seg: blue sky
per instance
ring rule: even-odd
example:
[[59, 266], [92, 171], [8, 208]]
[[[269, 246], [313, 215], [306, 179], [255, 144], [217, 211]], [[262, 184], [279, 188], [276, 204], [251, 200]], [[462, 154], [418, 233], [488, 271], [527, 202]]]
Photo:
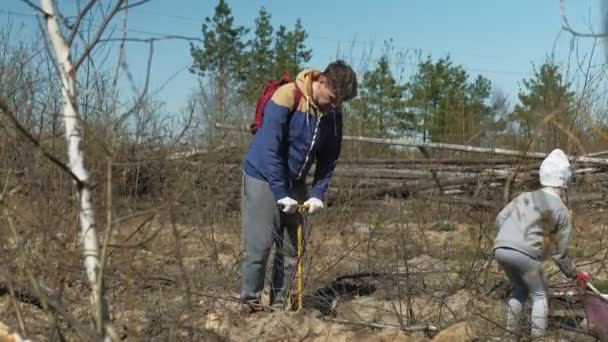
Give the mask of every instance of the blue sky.
[[[436, 58], [449, 54], [455, 63], [463, 65], [473, 77], [479, 73], [490, 79], [494, 87], [506, 93], [513, 104], [516, 100], [519, 81], [532, 75], [532, 63], [540, 64], [555, 50], [555, 61], [565, 63], [570, 46], [571, 35], [561, 29], [560, 0], [514, 0], [506, 1], [484, 0], [380, 0], [376, 1], [336, 0], [332, 2], [316, 0], [297, 1], [265, 0], [228, 0], [237, 24], [253, 27], [259, 9], [263, 6], [272, 14], [272, 24], [276, 27], [281, 24], [291, 27], [299, 16], [309, 34], [308, 45], [314, 51], [310, 66], [321, 68], [337, 57], [337, 50], [354, 57], [352, 61], [357, 72], [366, 69], [359, 60], [363, 53], [371, 50], [376, 57], [380, 54], [385, 40], [392, 39], [396, 51], [407, 52], [410, 57], [416, 52]], [[204, 17], [213, 15], [216, 0], [154, 0], [129, 12], [129, 35], [135, 38], [166, 34], [200, 37]], [[187, 68], [191, 62], [188, 43], [184, 41], [165, 41], [156, 43], [151, 76], [151, 91], [165, 85], [157, 94], [170, 112], [176, 112], [184, 105], [189, 93], [197, 84], [196, 77], [188, 72]], [[581, 31], [587, 32], [590, 24], [595, 29], [599, 28], [599, 0], [566, 0], [566, 12], [572, 25]], [[0, 13], [0, 23], [5, 26], [10, 16], [13, 25], [23, 23], [25, 35], [38, 27], [30, 9], [19, 0], [4, 0]], [[137, 82], [143, 82], [148, 46], [131, 42], [127, 48], [128, 63]], [[592, 39], [580, 39], [579, 55], [591, 50]], [[415, 58], [405, 65], [406, 76], [415, 69]]]

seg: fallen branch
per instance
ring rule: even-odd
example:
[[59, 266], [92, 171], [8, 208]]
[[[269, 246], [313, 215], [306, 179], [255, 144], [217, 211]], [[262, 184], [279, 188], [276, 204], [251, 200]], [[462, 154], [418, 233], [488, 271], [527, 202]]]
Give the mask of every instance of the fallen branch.
[[601, 151], [597, 152], [591, 153], [584, 155], [586, 157], [597, 157], [605, 155], [608, 155], [608, 151]]
[[[403, 179], [404, 178], [416, 178], [433, 176], [431, 172], [427, 170], [415, 170], [407, 169], [403, 170], [395, 169], [349, 168], [337, 168], [334, 172], [335, 176], [350, 177], [381, 178]], [[450, 179], [459, 178], [463, 180], [473, 178], [478, 178], [481, 176], [493, 176], [497, 178], [504, 178], [510, 175], [510, 171], [495, 169], [489, 169], [482, 172], [468, 172], [446, 171], [436, 171], [434, 178], [446, 178]]]
[[510, 165], [519, 162], [519, 160], [511, 158], [505, 158], [501, 159], [485, 159], [481, 160], [465, 159], [359, 159], [341, 160], [341, 164], [350, 164], [373, 165], [387, 165], [404, 164], [408, 165], [417, 164], [428, 166], [430, 164], [459, 166], [461, 167], [482, 165], [495, 166], [506, 164]]
[[471, 198], [464, 198], [460, 197], [456, 198], [452, 198], [446, 197], [448, 198], [437, 197], [423, 196], [419, 196], [419, 198], [423, 198], [429, 201], [437, 202], [452, 205], [459, 205], [457, 206], [466, 205], [481, 208], [493, 210], [501, 209], [502, 205], [501, 203]]
[[350, 325], [360, 326], [377, 329], [390, 328], [397, 328], [403, 331], [414, 332], [419, 331], [436, 332], [440, 330], [440, 328], [434, 325], [419, 325], [403, 326], [395, 324], [378, 323], [366, 322], [361, 321], [361, 322], [330, 318], [324, 317], [323, 320], [330, 322], [341, 324]]

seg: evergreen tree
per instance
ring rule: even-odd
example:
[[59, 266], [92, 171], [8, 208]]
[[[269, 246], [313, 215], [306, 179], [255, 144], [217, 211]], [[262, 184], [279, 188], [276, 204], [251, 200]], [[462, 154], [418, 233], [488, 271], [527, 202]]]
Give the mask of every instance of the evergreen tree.
[[488, 128], [495, 120], [495, 112], [489, 103], [491, 92], [491, 81], [479, 75], [473, 82], [469, 82], [469, 76], [462, 66], [454, 65], [448, 56], [433, 63], [430, 57], [419, 65], [417, 72], [412, 76], [409, 84], [410, 98], [408, 102], [409, 110], [418, 117], [418, 124], [423, 141], [431, 140], [435, 141], [467, 143], [471, 139], [482, 135], [484, 128]]
[[393, 136], [401, 134], [411, 130], [414, 124], [413, 117], [406, 112], [406, 101], [405, 97], [406, 89], [405, 85], [399, 85], [391, 73], [388, 56], [384, 55], [379, 60], [374, 70], [365, 72], [359, 89], [359, 96], [351, 101], [349, 105], [350, 111], [350, 116], [348, 122], [349, 127], [358, 134], [377, 136]]
[[231, 10], [225, 0], [220, 0], [216, 7], [213, 18], [206, 17], [202, 26], [203, 46], [198, 47], [191, 43], [191, 54], [193, 58], [193, 64], [190, 68], [191, 72], [202, 77], [210, 76], [215, 89], [215, 96], [217, 115], [217, 120], [223, 122], [226, 118], [229, 89], [229, 85], [236, 80], [243, 60], [242, 56], [247, 45], [242, 38], [249, 32], [245, 27], [235, 25]]
[[548, 61], [539, 68], [534, 68], [534, 77], [522, 80], [523, 88], [519, 92], [518, 97], [521, 104], [516, 105], [514, 110], [510, 117], [518, 126], [519, 131], [530, 139], [537, 139], [544, 144], [547, 149], [560, 147], [564, 148], [569, 135], [561, 129], [570, 130], [574, 128], [574, 93], [570, 89], [571, 84], [563, 79], [558, 66]]
[[254, 105], [266, 82], [271, 79], [277, 77], [272, 74], [274, 61], [273, 36], [273, 28], [270, 22], [271, 14], [263, 7], [262, 7], [255, 21], [255, 37], [249, 42], [250, 50], [243, 55], [244, 61], [243, 61], [240, 75], [242, 83], [240, 93], [247, 105]]
[[296, 75], [312, 57], [312, 50], [308, 49], [305, 42], [308, 36], [302, 25], [301, 20], [298, 19], [293, 30], [289, 31], [284, 25], [279, 26], [275, 38], [275, 63], [272, 71], [275, 78], [281, 76], [285, 71], [292, 75]]

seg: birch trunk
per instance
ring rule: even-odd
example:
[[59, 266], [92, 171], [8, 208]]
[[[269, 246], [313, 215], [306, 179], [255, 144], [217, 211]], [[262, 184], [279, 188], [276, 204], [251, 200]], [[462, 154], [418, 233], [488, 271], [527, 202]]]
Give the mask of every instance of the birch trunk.
[[99, 273], [99, 248], [96, 229], [94, 208], [92, 204], [90, 187], [88, 183], [89, 177], [87, 170], [84, 164], [84, 154], [82, 146], [83, 129], [78, 115], [76, 90], [75, 85], [75, 71], [72, 64], [70, 54], [70, 48], [67, 44], [61, 32], [54, 8], [53, 0], [41, 0], [41, 7], [45, 14], [47, 36], [52, 48], [61, 79], [63, 100], [62, 117], [64, 124], [67, 143], [67, 151], [70, 169], [76, 179], [79, 207], [80, 236], [83, 250], [84, 264], [88, 281], [91, 289], [91, 299], [97, 331], [101, 336], [105, 335], [104, 320], [105, 312], [103, 302], [102, 284]]

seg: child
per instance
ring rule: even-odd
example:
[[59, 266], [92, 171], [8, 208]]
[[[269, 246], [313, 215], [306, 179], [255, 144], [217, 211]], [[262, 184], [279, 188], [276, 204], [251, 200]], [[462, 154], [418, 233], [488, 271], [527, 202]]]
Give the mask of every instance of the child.
[[[571, 240], [572, 224], [568, 209], [563, 203], [571, 176], [570, 164], [566, 155], [561, 149], [554, 149], [540, 165], [539, 176], [542, 188], [532, 192], [522, 193], [510, 202], [497, 216], [496, 225], [498, 232], [494, 246], [494, 256], [513, 284], [511, 296], [507, 304], [507, 329], [515, 333], [519, 327], [520, 316], [524, 302], [529, 295], [532, 302], [531, 336], [535, 337], [544, 336], [547, 325], [548, 301], [541, 266], [542, 259], [551, 252], [554, 260], [561, 270], [567, 277], [584, 283], [590, 276], [583, 272], [577, 272], [576, 267], [568, 255], [568, 247]], [[549, 246], [543, 245], [547, 238], [556, 244], [553, 250], [548, 250]]]

